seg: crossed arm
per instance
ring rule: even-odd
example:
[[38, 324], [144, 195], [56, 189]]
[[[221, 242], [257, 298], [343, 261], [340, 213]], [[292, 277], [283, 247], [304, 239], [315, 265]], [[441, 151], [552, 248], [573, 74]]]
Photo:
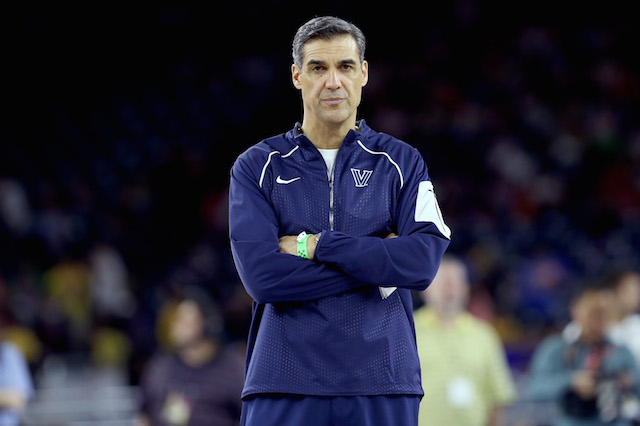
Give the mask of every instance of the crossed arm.
[[296, 235], [279, 236], [279, 222], [271, 203], [257, 183], [259, 179], [245, 161], [239, 159], [232, 169], [229, 196], [229, 216], [231, 248], [239, 275], [248, 293], [259, 303], [294, 302], [314, 300], [354, 289], [365, 285], [392, 286], [421, 290], [428, 286], [436, 272], [442, 256], [449, 243], [448, 235], [444, 237], [433, 222], [413, 220], [419, 181], [427, 180], [426, 167], [422, 162], [419, 170], [408, 170], [409, 178], [399, 196], [398, 207], [394, 213], [397, 231], [386, 238], [370, 236], [352, 236], [336, 231], [323, 231], [318, 244], [313, 236], [306, 241], [310, 261], [293, 255], [297, 253]]
[[[293, 235], [287, 235], [279, 238], [279, 244], [280, 252], [292, 255], [297, 255], [297, 236]], [[307, 251], [310, 259], [314, 258], [318, 240], [321, 234], [315, 234], [311, 237], [307, 239]], [[392, 238], [396, 238], [399, 236], [395, 233], [391, 233], [384, 238], [386, 239]]]

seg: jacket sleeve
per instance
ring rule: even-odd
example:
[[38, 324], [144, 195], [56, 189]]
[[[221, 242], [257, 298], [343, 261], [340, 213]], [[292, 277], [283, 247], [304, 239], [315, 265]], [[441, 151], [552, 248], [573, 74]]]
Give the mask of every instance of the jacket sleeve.
[[640, 369], [637, 362], [632, 353], [626, 346], [623, 346], [618, 349], [621, 351], [620, 357], [621, 356], [623, 367], [623, 371], [627, 372], [630, 376], [631, 381], [630, 386], [630, 392], [635, 394], [636, 398], [640, 398]]
[[409, 166], [404, 169], [405, 182], [399, 193], [394, 219], [399, 238], [383, 239], [376, 237], [356, 237], [333, 231], [323, 231], [315, 253], [316, 259], [324, 263], [334, 265], [357, 279], [373, 285], [384, 286], [393, 286], [418, 290], [423, 290], [430, 284], [438, 269], [442, 257], [450, 242], [450, 231], [443, 221], [428, 174], [426, 165], [417, 150], [413, 149]]
[[312, 300], [349, 290], [365, 284], [353, 278], [333, 266], [283, 253], [279, 251], [279, 226], [273, 207], [259, 186], [259, 175], [241, 157], [235, 163], [231, 172], [229, 199], [229, 220], [231, 248], [238, 273], [247, 291], [257, 303], [265, 303], [303, 301]]

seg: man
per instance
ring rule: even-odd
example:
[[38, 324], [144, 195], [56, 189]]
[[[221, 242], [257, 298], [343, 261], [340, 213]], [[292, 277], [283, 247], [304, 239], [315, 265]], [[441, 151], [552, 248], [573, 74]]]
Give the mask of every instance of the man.
[[640, 373], [633, 357], [627, 348], [613, 344], [606, 337], [607, 329], [611, 320], [613, 296], [609, 290], [597, 288], [586, 288], [572, 304], [571, 313], [577, 332], [573, 337], [571, 333], [549, 337], [543, 341], [535, 352], [531, 362], [528, 392], [532, 398], [558, 401], [559, 415], [554, 424], [570, 426], [612, 425], [623, 426], [632, 424], [630, 419], [638, 413], [633, 411], [640, 393]]
[[241, 405], [240, 396], [243, 380], [243, 371], [241, 359], [232, 351], [223, 347], [219, 338], [222, 329], [220, 316], [214, 303], [205, 292], [190, 288], [177, 306], [170, 327], [170, 338], [175, 348], [173, 353], [158, 355], [152, 359], [143, 374], [141, 385], [142, 397], [142, 407], [138, 425], [187, 425], [196, 426], [233, 425], [239, 423]]
[[431, 286], [420, 294], [427, 306], [418, 310], [415, 315], [416, 338], [422, 367], [422, 376], [425, 396], [420, 404], [419, 425], [494, 426], [500, 424], [500, 408], [514, 399], [515, 391], [502, 346], [496, 333], [489, 325], [477, 319], [465, 310], [469, 292], [469, 283], [466, 267], [459, 259], [445, 255]]
[[241, 154], [232, 168], [230, 190], [230, 240], [235, 263], [244, 286], [255, 302], [248, 346], [242, 423], [246, 425], [415, 425], [422, 391], [413, 324], [410, 289], [425, 289], [431, 281], [449, 241], [450, 231], [443, 221], [424, 162], [417, 150], [390, 136], [377, 133], [355, 117], [368, 76], [364, 36], [356, 26], [338, 18], [320, 17], [307, 22], [297, 32], [293, 44], [292, 82], [301, 92], [304, 112], [303, 121], [288, 132], [265, 140]]
[[34, 390], [31, 375], [26, 361], [21, 351], [11, 343], [5, 340], [3, 336], [4, 318], [2, 306], [0, 306], [0, 425], [19, 425], [24, 411], [30, 398], [33, 396]]
[[625, 271], [617, 276], [613, 281], [614, 290], [617, 308], [615, 324], [611, 327], [610, 336], [613, 342], [628, 347], [640, 365], [640, 274], [634, 271]]

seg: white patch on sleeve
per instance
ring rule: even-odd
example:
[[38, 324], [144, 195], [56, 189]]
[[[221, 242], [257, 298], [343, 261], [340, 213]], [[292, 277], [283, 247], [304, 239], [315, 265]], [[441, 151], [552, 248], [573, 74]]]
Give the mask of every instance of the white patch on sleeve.
[[380, 294], [382, 299], [386, 299], [398, 288], [396, 287], [384, 287], [380, 286], [379, 289]]
[[433, 185], [431, 181], [423, 181], [419, 183], [417, 199], [416, 201], [415, 220], [417, 222], [430, 222], [435, 224], [442, 235], [449, 239], [451, 236], [451, 230], [444, 222], [443, 217], [436, 198]]

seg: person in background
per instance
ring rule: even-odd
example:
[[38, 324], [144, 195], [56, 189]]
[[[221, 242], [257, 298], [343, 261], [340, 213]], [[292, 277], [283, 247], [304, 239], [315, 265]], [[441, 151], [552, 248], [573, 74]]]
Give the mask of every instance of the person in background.
[[164, 353], [154, 356], [143, 372], [141, 381], [142, 401], [141, 412], [137, 425], [154, 425], [226, 426], [239, 424], [241, 407], [240, 397], [244, 380], [244, 368], [242, 358], [234, 351], [224, 347], [221, 341], [222, 319], [217, 307], [203, 290], [192, 288], [187, 290], [177, 307], [170, 328], [171, 340], [175, 349], [172, 353]]
[[5, 426], [19, 425], [22, 413], [23, 413], [28, 401], [33, 395], [34, 390], [30, 372], [22, 352], [10, 342], [4, 341], [2, 334], [3, 324], [3, 316], [0, 316], [0, 425]]
[[607, 337], [607, 330], [612, 319], [614, 299], [611, 291], [603, 288], [586, 287], [574, 300], [571, 307], [572, 318], [576, 325], [577, 333], [565, 333], [547, 337], [537, 348], [531, 361], [527, 391], [531, 399], [555, 401], [559, 404], [558, 414], [554, 424], [561, 426], [586, 426], [609, 425], [624, 426], [633, 424], [631, 419], [637, 415], [638, 401], [640, 394], [640, 371], [631, 353], [626, 347], [614, 344]]
[[626, 346], [631, 351], [640, 366], [640, 274], [633, 271], [626, 271], [614, 279], [613, 286], [617, 304], [616, 321], [612, 326], [610, 330], [610, 336], [613, 342]]
[[419, 426], [435, 425], [478, 426], [499, 424], [501, 407], [511, 402], [515, 396], [515, 390], [502, 345], [497, 334], [491, 326], [471, 315], [466, 309], [469, 292], [469, 282], [467, 270], [462, 261], [450, 255], [445, 255], [433, 283], [420, 294], [426, 305], [415, 312], [416, 337], [422, 372], [422, 382], [425, 395], [420, 404]]

